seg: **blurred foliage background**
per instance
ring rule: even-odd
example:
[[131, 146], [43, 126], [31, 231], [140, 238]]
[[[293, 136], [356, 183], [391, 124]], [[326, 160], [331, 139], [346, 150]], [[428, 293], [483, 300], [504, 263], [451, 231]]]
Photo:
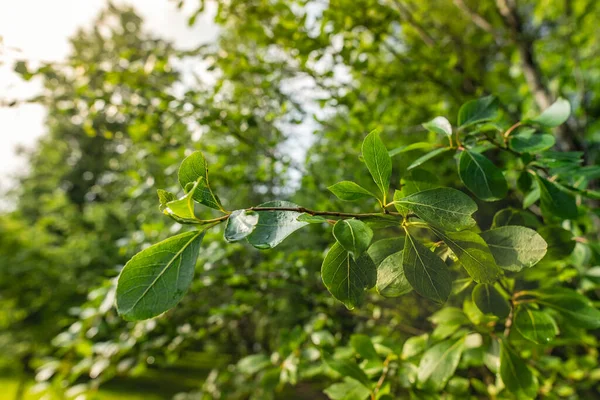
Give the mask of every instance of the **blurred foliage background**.
[[[226, 245], [215, 231], [206, 236], [191, 289], [179, 305], [158, 319], [134, 323], [119, 319], [113, 306], [115, 278], [126, 261], [142, 248], [182, 229], [158, 211], [155, 187], [176, 191], [178, 163], [194, 150], [202, 150], [211, 164], [212, 184], [229, 210], [275, 199], [288, 199], [314, 209], [367, 210], [376, 204], [349, 205], [335, 200], [325, 187], [346, 178], [371, 187], [357, 156], [365, 133], [379, 127], [389, 148], [434, 138], [419, 125], [437, 115], [455, 116], [461, 103], [489, 93], [498, 96], [507, 119], [530, 115], [562, 96], [570, 100], [575, 114], [557, 133], [559, 150], [583, 152], [587, 165], [598, 164], [600, 136], [600, 3], [594, 0], [485, 0], [219, 0], [215, 21], [221, 26], [218, 41], [184, 51], [147, 31], [134, 9], [109, 4], [96, 21], [73, 36], [71, 54], [65, 62], [31, 66], [25, 59], [14, 66], [23, 79], [43, 79], [43, 91], [33, 101], [48, 107], [47, 133], [27, 155], [29, 169], [6, 199], [13, 208], [0, 216], [0, 358], [2, 372], [0, 398], [76, 397], [86, 392], [91, 398], [151, 398], [294, 399], [320, 399], [331, 378], [318, 361], [320, 347], [347, 345], [352, 334], [365, 334], [393, 349], [399, 349], [406, 338], [431, 329], [431, 322], [423, 318], [438, 307], [411, 294], [398, 299], [372, 298], [364, 308], [350, 312], [332, 298], [322, 284], [318, 271], [331, 234], [318, 225], [297, 233], [277, 250], [262, 253], [244, 244]], [[598, 259], [598, 244], [578, 244], [573, 256], [562, 263], [563, 275], [547, 278], [579, 282], [581, 257], [594, 264]], [[448, 186], [460, 186], [450, 155], [428, 166]], [[600, 373], [566, 394], [593, 397]], [[488, 227], [496, 208], [481, 202], [478, 221]], [[395, 171], [401, 170], [422, 153], [414, 151], [395, 159]], [[590, 365], [574, 357], [570, 371], [597, 370], [597, 359]], [[200, 74], [182, 73], [184, 63], [205, 66]], [[202, 0], [188, 22], [192, 25], [208, 4]], [[501, 206], [520, 205], [509, 196]]]

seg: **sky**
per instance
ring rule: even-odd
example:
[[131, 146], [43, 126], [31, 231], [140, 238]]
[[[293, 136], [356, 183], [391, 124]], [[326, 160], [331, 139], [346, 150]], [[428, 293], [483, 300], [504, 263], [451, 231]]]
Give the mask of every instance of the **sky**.
[[[36, 94], [40, 87], [38, 82], [21, 82], [12, 70], [12, 65], [15, 60], [23, 59], [33, 61], [60, 61], [68, 55], [70, 50], [68, 38], [74, 34], [79, 27], [86, 27], [106, 4], [106, 0], [0, 0], [0, 37], [2, 37], [4, 50], [0, 55], [0, 101], [26, 98]], [[180, 48], [190, 48], [207, 41], [214, 40], [219, 31], [212, 21], [213, 9], [208, 8], [206, 14], [199, 18], [193, 27], [188, 27], [187, 19], [197, 3], [193, 0], [188, 0], [183, 10], [178, 10], [172, 0], [138, 0], [118, 1], [112, 3], [133, 5], [145, 20], [146, 28], [163, 38], [171, 40]], [[45, 112], [43, 106], [30, 104], [10, 108], [0, 107], [0, 193], [13, 183], [10, 177], [26, 168], [24, 160], [16, 155], [15, 150], [18, 146], [33, 147], [37, 138], [45, 132], [44, 124]]]

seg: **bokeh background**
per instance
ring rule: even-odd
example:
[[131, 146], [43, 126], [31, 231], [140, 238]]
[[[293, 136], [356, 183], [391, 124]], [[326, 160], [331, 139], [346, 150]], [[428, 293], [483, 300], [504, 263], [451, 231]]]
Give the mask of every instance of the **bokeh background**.
[[[323, 255], [332, 238], [320, 225], [298, 232], [275, 251], [260, 252], [244, 244], [226, 245], [215, 230], [205, 239], [192, 288], [180, 304], [158, 319], [134, 323], [119, 319], [113, 306], [115, 278], [126, 261], [140, 249], [183, 229], [158, 211], [156, 187], [176, 191], [178, 163], [193, 150], [202, 150], [211, 164], [212, 184], [228, 209], [235, 209], [275, 199], [288, 199], [314, 209], [368, 210], [373, 204], [349, 205], [335, 201], [325, 187], [345, 178], [370, 186], [358, 156], [362, 138], [377, 127], [389, 148], [427, 140], [440, 140], [420, 127], [420, 123], [444, 114], [453, 122], [459, 106], [467, 100], [493, 93], [499, 98], [506, 119], [532, 115], [561, 95], [571, 101], [574, 116], [557, 133], [557, 149], [583, 152], [586, 165], [598, 164], [600, 135], [600, 3], [594, 0], [482, 0], [253, 0], [201, 1], [137, 0], [128, 2], [96, 0], [0, 0], [0, 373], [0, 399], [76, 398], [129, 399], [197, 398], [252, 399], [320, 399], [327, 380], [318, 361], [319, 345], [346, 345], [351, 334], [364, 333], [397, 348], [407, 336], [427, 331], [431, 324], [423, 318], [436, 308], [412, 295], [397, 299], [372, 298], [361, 310], [348, 311], [329, 295], [318, 276]], [[449, 156], [428, 167], [450, 186], [458, 184], [453, 159]], [[413, 151], [395, 159], [396, 181], [401, 170], [423, 153]], [[479, 221], [488, 227], [494, 211], [480, 203]]]

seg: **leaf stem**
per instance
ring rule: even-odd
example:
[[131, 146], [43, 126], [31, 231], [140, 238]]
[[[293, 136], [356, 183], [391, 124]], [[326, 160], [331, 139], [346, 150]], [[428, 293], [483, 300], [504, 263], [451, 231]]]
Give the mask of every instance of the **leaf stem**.
[[511, 133], [517, 128], [523, 124], [520, 121], [516, 123], [509, 128], [507, 130], [504, 134], [504, 138], [505, 144], [508, 140], [508, 138]]
[[289, 211], [310, 214], [308, 215], [315, 216], [330, 216], [346, 218], [358, 218], [356, 219], [364, 218], [379, 217], [387, 215], [398, 216], [402, 215], [396, 212], [382, 213], [349, 213], [333, 211], [321, 211], [313, 210], [303, 207], [252, 207], [245, 210], [250, 211]]

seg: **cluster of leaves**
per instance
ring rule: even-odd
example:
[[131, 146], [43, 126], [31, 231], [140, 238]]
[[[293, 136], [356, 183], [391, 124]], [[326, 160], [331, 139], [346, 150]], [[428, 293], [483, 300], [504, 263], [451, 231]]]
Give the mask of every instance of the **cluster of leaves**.
[[[200, 229], [180, 234], [145, 249], [132, 258], [123, 268], [118, 281], [116, 297], [118, 311], [125, 319], [138, 320], [154, 317], [175, 306], [183, 297], [192, 280], [201, 242], [207, 230], [225, 222], [224, 237], [227, 242], [246, 240], [257, 249], [272, 249], [296, 231], [310, 224], [332, 225], [335, 242], [326, 255], [321, 268], [321, 277], [329, 292], [349, 309], [361, 305], [368, 290], [374, 288], [384, 297], [397, 297], [414, 291], [427, 299], [443, 305], [451, 296], [460, 299], [470, 292], [462, 308], [444, 307], [430, 318], [437, 327], [432, 334], [416, 337], [407, 342], [400, 357], [389, 350], [382, 361], [368, 338], [357, 350], [364, 362], [359, 365], [322, 356], [325, 363], [346, 380], [325, 390], [332, 399], [381, 397], [387, 392], [382, 389], [389, 364], [393, 362], [406, 373], [407, 389], [412, 391], [439, 392], [449, 386], [449, 393], [466, 393], [470, 382], [458, 377], [450, 384], [465, 351], [477, 349], [489, 370], [499, 376], [495, 391], [504, 389], [518, 397], [535, 397], [539, 390], [538, 371], [527, 365], [515, 347], [526, 342], [542, 347], [551, 345], [566, 324], [586, 330], [600, 328], [600, 313], [586, 297], [568, 288], [518, 289], [518, 273], [532, 268], [550, 252], [547, 241], [535, 230], [518, 224], [527, 220], [527, 213], [508, 209], [496, 213], [492, 229], [481, 232], [472, 216], [478, 209], [477, 203], [458, 189], [440, 187], [434, 174], [416, 167], [444, 152], [457, 151], [459, 178], [474, 195], [484, 201], [496, 201], [508, 195], [508, 185], [503, 171], [481, 153], [492, 148], [499, 148], [520, 159], [524, 165], [518, 179], [525, 209], [540, 199], [542, 213], [547, 221], [578, 218], [575, 194], [597, 198], [597, 193], [586, 188], [588, 173], [595, 174], [594, 167], [581, 171], [576, 157], [560, 157], [560, 153], [541, 152], [554, 144], [553, 136], [537, 131], [563, 124], [570, 114], [569, 102], [560, 99], [536, 118], [524, 120], [506, 129], [497, 123], [498, 109], [493, 96], [464, 103], [458, 114], [458, 126], [455, 132], [447, 119], [440, 117], [424, 124], [425, 128], [448, 137], [450, 145], [433, 150], [412, 163], [391, 197], [392, 156], [403, 153], [411, 146], [426, 147], [424, 142], [389, 151], [376, 131], [364, 138], [361, 157], [378, 189], [378, 194], [351, 181], [341, 181], [328, 189], [342, 201], [354, 201], [376, 198], [380, 212], [356, 213], [311, 210], [286, 201], [272, 201], [236, 211], [226, 211], [210, 185], [207, 162], [201, 152], [194, 152], [183, 161], [178, 172], [179, 182], [186, 195], [180, 198], [164, 190], [158, 192], [161, 211], [179, 223], [197, 225]], [[544, 231], [555, 248], [553, 257], [564, 257], [561, 227]], [[400, 230], [402, 238], [388, 238], [373, 242], [375, 230]], [[204, 220], [198, 216], [197, 205], [216, 210], [221, 216]], [[367, 374], [372, 375], [381, 374], [382, 378], [374, 384]], [[579, 180], [571, 185], [574, 176]]]

